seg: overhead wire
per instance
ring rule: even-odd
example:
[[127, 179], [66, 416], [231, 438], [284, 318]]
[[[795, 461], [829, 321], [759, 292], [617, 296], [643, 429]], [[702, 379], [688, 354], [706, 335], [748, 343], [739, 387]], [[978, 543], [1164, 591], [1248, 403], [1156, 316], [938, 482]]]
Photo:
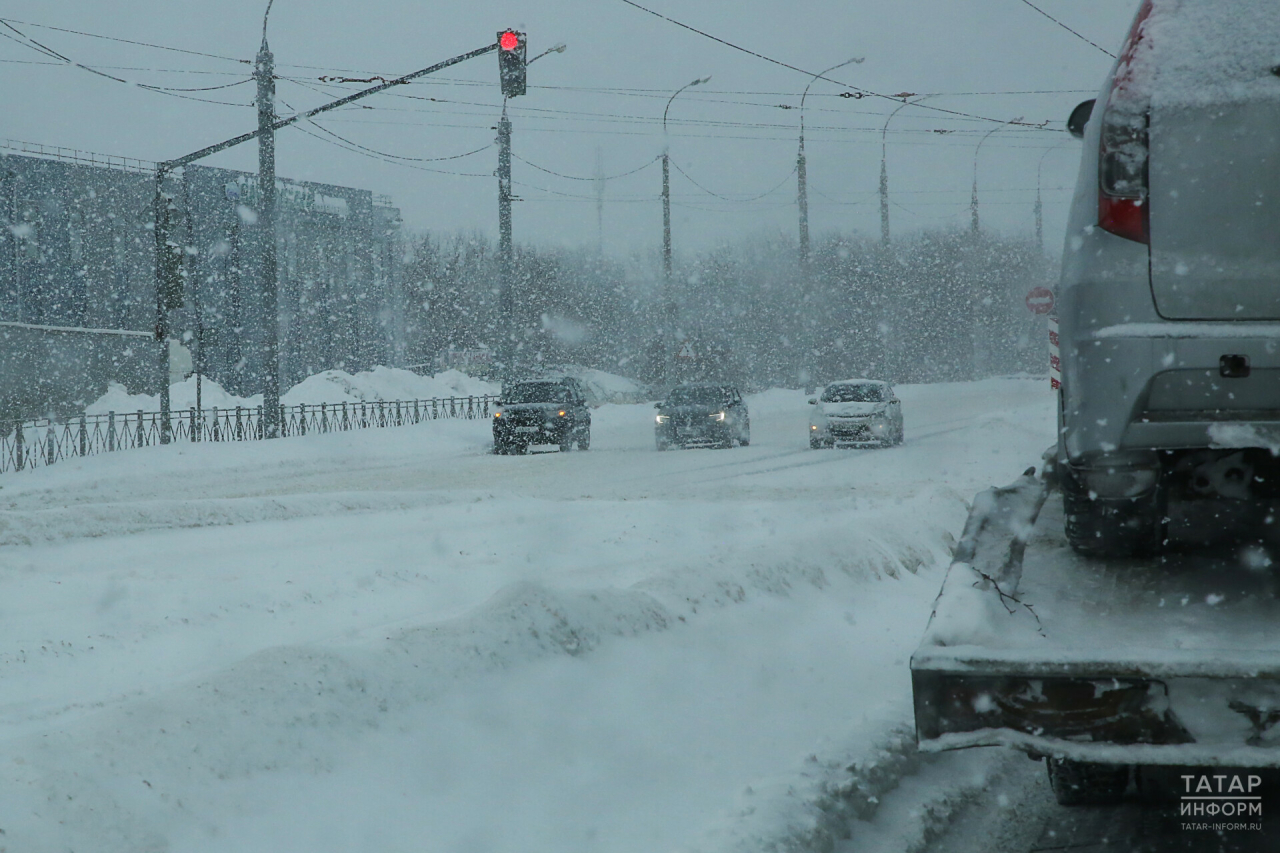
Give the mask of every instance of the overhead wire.
[[[814, 73], [734, 43], [696, 28], [643, 6], [633, 0], [620, 0], [620, 2], [725, 46], [778, 66], [803, 74], [811, 78], [822, 79], [858, 93], [860, 97], [872, 97], [899, 102], [903, 101], [904, 97], [892, 96], [839, 81], [819, 73]], [[1048, 120], [1043, 124], [1019, 121], [1012, 122], [944, 108], [926, 104], [911, 104], [919, 108], [951, 115], [977, 119], [998, 124], [1015, 124], [1032, 128], [1043, 128], [1048, 124]]]
[[661, 156], [656, 156], [639, 167], [614, 175], [585, 177], [566, 175], [535, 164], [516, 154], [512, 153], [513, 158], [535, 169], [551, 175], [570, 180], [583, 181], [605, 181], [619, 179], [642, 171], [658, 161]]
[[1079, 39], [1087, 43], [1113, 59], [1116, 59], [1116, 55], [1097, 44], [1062, 22], [1058, 20], [1028, 0], [1021, 0], [1022, 3], [1040, 14]]
[[726, 201], [741, 202], [749, 202], [759, 200], [773, 193], [787, 182], [796, 172], [797, 167], [793, 167], [783, 180], [769, 190], [753, 197], [740, 199], [730, 198], [719, 194], [703, 186], [695, 180], [674, 161], [670, 161], [676, 171], [705, 193]]
[[[23, 33], [6, 20], [0, 19], [0, 25], [21, 37], [17, 38], [0, 31], [0, 36], [43, 55], [56, 59], [64, 64], [112, 81], [167, 95], [216, 105], [237, 106], [245, 106], [241, 103], [224, 102], [191, 96], [185, 92], [202, 90], [179, 89], [135, 82], [105, 72], [81, 63], [66, 56]], [[248, 78], [230, 85], [238, 85], [252, 78]], [[212, 88], [228, 88], [227, 85]]]
[[[328, 139], [309, 130], [297, 122], [289, 126], [297, 129], [306, 135], [356, 154], [387, 163], [426, 172], [455, 176], [470, 177], [493, 177], [492, 173], [460, 173], [416, 165], [416, 162], [426, 162], [436, 159], [443, 160], [456, 159], [474, 154], [493, 146], [492, 143], [481, 148], [455, 156], [442, 158], [410, 158], [386, 153], [367, 148], [338, 135], [318, 124], [314, 119], [308, 118], [306, 122], [333, 139]], [[293, 112], [300, 112], [281, 98], [280, 102]]]
[[93, 33], [54, 26], [29, 22], [8, 18], [0, 18], [0, 22], [17, 24], [93, 38], [197, 56], [252, 65], [251, 60], [236, 58], [145, 42]]

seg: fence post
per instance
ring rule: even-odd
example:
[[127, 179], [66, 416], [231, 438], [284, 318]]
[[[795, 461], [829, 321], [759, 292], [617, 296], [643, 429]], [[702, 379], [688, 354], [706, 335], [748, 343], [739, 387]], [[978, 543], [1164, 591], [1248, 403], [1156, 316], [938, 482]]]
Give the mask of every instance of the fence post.
[[415, 399], [413, 402], [413, 423], [415, 424], [420, 423], [420, 417], [419, 402]]
[[326, 433], [329, 432], [329, 424], [327, 416], [327, 404], [323, 403], [321, 405], [321, 431]]
[[140, 409], [136, 411], [138, 420], [136, 430], [136, 447], [141, 448], [145, 446], [145, 434], [143, 424], [143, 410]]
[[432, 406], [432, 420], [438, 419], [439, 415], [438, 402], [438, 398], [432, 398], [431, 402]]
[[78, 433], [79, 454], [82, 458], [87, 455], [87, 434], [86, 417], [82, 414], [79, 420]]
[[15, 441], [15, 470], [21, 471], [24, 467], [24, 430], [22, 421], [16, 422]]
[[299, 412], [299, 427], [298, 434], [305, 436], [307, 429], [305, 404], [299, 404], [298, 408]]
[[265, 426], [263, 418], [264, 407], [261, 405], [255, 408], [258, 419], [257, 426], [251, 429], [251, 434], [258, 439], [262, 439], [265, 433], [264, 432]]
[[360, 419], [360, 428], [368, 428], [369, 424], [368, 420], [367, 405], [363, 400], [360, 407], [361, 416]]
[[221, 439], [219, 425], [219, 410], [216, 406], [212, 408], [212, 417], [211, 440], [218, 443]]
[[239, 441], [244, 440], [241, 416], [242, 409], [241, 406], [235, 406], [235, 425], [234, 440]]
[[197, 442], [197, 413], [195, 407], [191, 407], [189, 413], [189, 418], [190, 442]]
[[281, 425], [281, 437], [287, 437], [288, 433], [286, 417], [286, 406], [282, 404], [279, 407], [279, 422]]
[[108, 446], [107, 448], [109, 452], [116, 450], [116, 438], [115, 415], [115, 411], [109, 411], [108, 416], [108, 434], [107, 438]]
[[395, 401], [395, 416], [396, 426], [403, 426], [403, 420], [401, 410], [401, 402], [398, 400]]
[[348, 410], [346, 401], [341, 402], [342, 414], [341, 430], [346, 431], [350, 429], [350, 424], [348, 414]]

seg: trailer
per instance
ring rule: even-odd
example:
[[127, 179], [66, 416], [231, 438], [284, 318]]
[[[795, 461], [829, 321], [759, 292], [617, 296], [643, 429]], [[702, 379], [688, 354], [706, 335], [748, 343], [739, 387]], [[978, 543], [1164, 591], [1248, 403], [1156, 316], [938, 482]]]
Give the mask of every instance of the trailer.
[[[1160, 556], [1122, 559], [1089, 558], [1072, 551], [1064, 534], [1062, 500], [1053, 492], [1053, 454], [1047, 454], [1048, 476], [1031, 469], [1012, 485], [978, 494], [911, 667], [917, 735], [922, 752], [1004, 744], [1048, 761], [1050, 781], [1060, 803], [1108, 802], [1122, 796], [1135, 768], [1280, 768], [1280, 595], [1269, 543], [1244, 537], [1210, 547], [1173, 547]], [[1240, 515], [1241, 505], [1201, 504], [1172, 521], [1171, 537]], [[1274, 530], [1275, 509], [1262, 509], [1261, 527]]]

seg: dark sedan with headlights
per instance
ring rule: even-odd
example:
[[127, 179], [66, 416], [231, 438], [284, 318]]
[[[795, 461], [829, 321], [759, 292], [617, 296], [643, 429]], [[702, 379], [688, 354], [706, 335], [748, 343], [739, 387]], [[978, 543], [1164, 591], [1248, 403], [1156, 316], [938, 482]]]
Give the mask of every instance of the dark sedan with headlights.
[[693, 445], [732, 447], [735, 441], [743, 447], [750, 443], [750, 427], [747, 405], [739, 391], [731, 385], [681, 385], [672, 390], [665, 401], [656, 404], [655, 438], [657, 449], [663, 451], [674, 445], [683, 447]]
[[515, 382], [504, 386], [500, 401], [492, 419], [494, 450], [498, 454], [524, 453], [531, 444], [555, 444], [563, 451], [570, 451], [575, 443], [579, 450], [588, 450], [590, 442], [591, 414], [581, 385], [571, 377], [558, 379]]

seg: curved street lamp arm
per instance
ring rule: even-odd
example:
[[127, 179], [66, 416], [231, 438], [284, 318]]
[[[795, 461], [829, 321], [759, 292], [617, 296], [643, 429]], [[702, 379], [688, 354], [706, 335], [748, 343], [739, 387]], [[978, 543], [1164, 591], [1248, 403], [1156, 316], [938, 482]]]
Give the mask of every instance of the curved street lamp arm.
[[704, 84], [711, 79], [710, 74], [707, 77], [696, 79], [682, 86], [671, 95], [666, 104], [663, 115], [663, 132], [665, 137], [667, 132], [666, 125], [668, 112], [671, 104], [678, 95], [686, 89], [694, 86]]
[[804, 107], [808, 92], [813, 83], [832, 71], [850, 64], [859, 63], [864, 61], [864, 57], [852, 57], [827, 69], [814, 75], [806, 86], [802, 96], [800, 108], [800, 135], [801, 143], [803, 143], [804, 121]]

